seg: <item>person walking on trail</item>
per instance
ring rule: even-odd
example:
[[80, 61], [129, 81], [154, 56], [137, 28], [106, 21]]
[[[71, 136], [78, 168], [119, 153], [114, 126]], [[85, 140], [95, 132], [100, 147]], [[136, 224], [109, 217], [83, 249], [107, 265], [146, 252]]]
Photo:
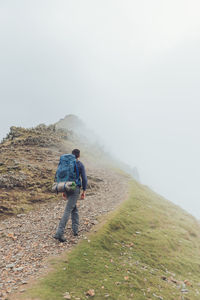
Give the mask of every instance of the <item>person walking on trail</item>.
[[80, 150], [75, 148], [72, 152], [76, 159], [76, 166], [78, 169], [78, 178], [76, 187], [74, 191], [67, 191], [63, 193], [63, 196], [69, 201], [67, 201], [63, 216], [60, 221], [55, 235], [53, 237], [61, 242], [65, 242], [67, 240], [64, 236], [64, 232], [65, 228], [71, 214], [72, 225], [72, 228], [74, 236], [78, 236], [79, 217], [77, 205], [77, 200], [79, 199], [81, 187], [82, 187], [83, 191], [82, 189], [81, 199], [84, 199], [85, 197], [86, 190], [87, 186], [87, 178], [85, 168], [82, 162], [80, 160], [79, 162], [80, 154]]

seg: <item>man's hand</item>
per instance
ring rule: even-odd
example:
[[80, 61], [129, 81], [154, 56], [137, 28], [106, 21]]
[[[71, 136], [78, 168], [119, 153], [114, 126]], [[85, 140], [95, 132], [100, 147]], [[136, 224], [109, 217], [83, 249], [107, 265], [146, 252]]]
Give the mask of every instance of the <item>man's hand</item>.
[[81, 198], [82, 200], [85, 199], [85, 191], [83, 191], [81, 195]]
[[67, 199], [67, 197], [65, 193], [62, 194], [62, 195], [64, 199]]

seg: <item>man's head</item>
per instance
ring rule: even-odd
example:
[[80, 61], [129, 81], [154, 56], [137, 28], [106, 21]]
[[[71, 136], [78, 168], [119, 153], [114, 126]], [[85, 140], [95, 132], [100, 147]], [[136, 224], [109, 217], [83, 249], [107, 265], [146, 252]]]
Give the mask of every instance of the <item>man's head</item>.
[[74, 149], [72, 152], [73, 156], [74, 154], [77, 160], [80, 156], [80, 150], [78, 149]]

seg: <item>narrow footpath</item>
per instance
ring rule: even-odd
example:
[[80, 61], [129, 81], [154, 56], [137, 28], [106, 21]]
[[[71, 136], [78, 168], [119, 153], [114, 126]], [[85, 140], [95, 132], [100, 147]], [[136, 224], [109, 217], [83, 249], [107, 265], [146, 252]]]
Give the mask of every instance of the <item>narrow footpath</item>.
[[59, 221], [62, 216], [66, 203], [62, 196], [58, 194], [58, 201], [40, 204], [35, 210], [31, 211], [27, 214], [20, 214], [15, 217], [10, 217], [5, 220], [0, 222], [0, 300], [13, 299], [12, 295], [17, 292], [23, 293], [26, 289], [26, 285], [29, 281], [40, 277], [44, 270], [48, 268], [47, 258], [50, 256], [57, 256], [74, 246], [79, 240], [85, 238], [85, 234], [89, 231], [93, 225], [98, 224], [98, 217], [103, 215], [111, 211], [127, 197], [129, 177], [125, 174], [108, 169], [88, 169], [88, 181], [95, 182], [95, 187], [91, 187], [85, 200], [80, 200], [78, 204], [80, 220], [79, 237], [74, 237], [71, 230], [71, 219], [67, 226], [66, 231], [67, 243], [60, 243], [52, 238], [55, 232]]

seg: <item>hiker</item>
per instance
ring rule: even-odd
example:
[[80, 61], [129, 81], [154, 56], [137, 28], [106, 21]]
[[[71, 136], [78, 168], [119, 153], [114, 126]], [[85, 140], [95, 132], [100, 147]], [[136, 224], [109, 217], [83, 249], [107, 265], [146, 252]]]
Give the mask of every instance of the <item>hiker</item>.
[[71, 213], [72, 227], [72, 228], [74, 236], [78, 236], [79, 217], [77, 205], [77, 201], [79, 197], [80, 193], [81, 185], [83, 190], [81, 195], [81, 199], [84, 199], [85, 197], [86, 190], [87, 186], [87, 178], [85, 170], [83, 163], [79, 161], [80, 155], [80, 150], [75, 148], [72, 152], [76, 159], [76, 165], [78, 168], [78, 173], [76, 169], [76, 171], [78, 174], [77, 184], [75, 190], [69, 192], [67, 191], [63, 193], [63, 196], [67, 198], [67, 203], [64, 212], [63, 216], [59, 223], [56, 234], [53, 237], [61, 242], [65, 242], [67, 240], [64, 236], [64, 231], [69, 218]]

